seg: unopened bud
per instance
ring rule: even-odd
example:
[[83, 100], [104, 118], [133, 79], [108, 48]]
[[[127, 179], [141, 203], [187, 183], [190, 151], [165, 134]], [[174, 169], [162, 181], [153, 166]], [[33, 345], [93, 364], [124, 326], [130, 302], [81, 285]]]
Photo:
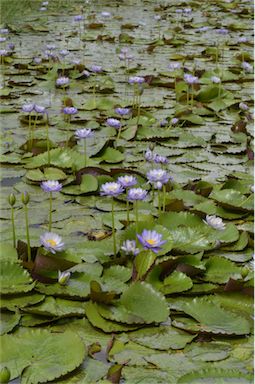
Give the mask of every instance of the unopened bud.
[[16, 198], [14, 194], [12, 193], [11, 193], [8, 198], [8, 201], [11, 206], [14, 206], [16, 202]]
[[0, 372], [0, 383], [3, 384], [9, 383], [10, 377], [11, 376], [10, 371], [7, 367], [3, 367]]
[[66, 284], [70, 278], [71, 274], [71, 272], [64, 272], [58, 271], [58, 283], [61, 285], [66, 285]]
[[30, 199], [29, 193], [27, 192], [23, 192], [25, 193], [22, 193], [21, 199], [23, 204], [26, 205], [29, 203]]

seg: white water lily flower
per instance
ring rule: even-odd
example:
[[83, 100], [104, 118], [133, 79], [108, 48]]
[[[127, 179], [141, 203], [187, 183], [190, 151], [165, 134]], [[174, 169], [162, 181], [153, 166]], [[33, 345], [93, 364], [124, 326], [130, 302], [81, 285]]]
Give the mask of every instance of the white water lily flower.
[[62, 242], [62, 238], [57, 234], [51, 232], [47, 232], [40, 236], [40, 241], [42, 246], [48, 251], [54, 254], [58, 251], [62, 251], [64, 247], [64, 243]]
[[213, 228], [221, 231], [225, 229], [225, 225], [222, 220], [221, 218], [214, 216], [216, 215], [209, 216], [211, 215], [206, 215], [206, 221], [204, 221], [205, 223]]
[[70, 278], [71, 274], [71, 272], [65, 271], [64, 272], [58, 271], [58, 283], [61, 285], [66, 285], [66, 284]]

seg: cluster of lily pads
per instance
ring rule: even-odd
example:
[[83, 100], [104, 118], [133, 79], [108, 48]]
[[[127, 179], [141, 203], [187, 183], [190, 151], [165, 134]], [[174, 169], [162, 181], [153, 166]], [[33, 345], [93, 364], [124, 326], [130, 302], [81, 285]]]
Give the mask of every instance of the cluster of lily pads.
[[80, 0], [68, 2], [50, 0], [36, 4], [35, 14], [29, 15], [26, 23], [3, 25], [0, 31], [0, 54], [3, 77], [1, 90], [3, 127], [1, 162], [3, 166], [2, 194], [1, 291], [1, 383], [16, 379], [28, 384], [45, 383], [95, 383], [158, 384], [252, 382], [253, 233], [252, 122], [251, 86], [253, 77], [250, 4], [243, 0], [201, 2], [192, 1], [121, 3], [108, 2], [104, 4]]

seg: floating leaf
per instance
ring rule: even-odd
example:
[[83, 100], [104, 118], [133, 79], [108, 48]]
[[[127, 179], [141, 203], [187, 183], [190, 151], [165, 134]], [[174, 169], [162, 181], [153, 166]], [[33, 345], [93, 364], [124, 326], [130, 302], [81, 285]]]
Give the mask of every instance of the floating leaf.
[[185, 383], [196, 384], [200, 383], [206, 384], [210, 382], [215, 382], [216, 379], [218, 383], [224, 384], [233, 383], [246, 384], [250, 384], [252, 379], [252, 374], [243, 373], [238, 370], [223, 369], [213, 368], [208, 368], [210, 369], [205, 369], [188, 373], [183, 376], [178, 380], [178, 384], [187, 384]]
[[12, 331], [15, 326], [19, 324], [20, 318], [21, 317], [19, 313], [12, 312], [8, 311], [1, 311], [1, 318], [0, 335], [4, 335], [4, 334], [9, 332]]
[[163, 282], [164, 286], [159, 290], [166, 295], [174, 293], [186, 291], [192, 288], [193, 283], [191, 278], [187, 276], [183, 273], [178, 271], [175, 271], [171, 274], [166, 278], [165, 278]]
[[1, 268], [0, 289], [2, 294], [18, 293], [23, 292], [27, 292], [32, 290], [34, 286], [33, 280], [27, 271], [23, 269], [20, 265], [14, 262], [3, 261], [1, 264]]
[[1, 340], [2, 350], [1, 363], [11, 371], [11, 379], [22, 376], [22, 382], [29, 384], [36, 384], [42, 382], [54, 380], [59, 377], [67, 373], [72, 371], [81, 364], [86, 355], [85, 345], [78, 336], [73, 332], [68, 331], [61, 334], [53, 333], [47, 330], [27, 330], [14, 335], [4, 335]]

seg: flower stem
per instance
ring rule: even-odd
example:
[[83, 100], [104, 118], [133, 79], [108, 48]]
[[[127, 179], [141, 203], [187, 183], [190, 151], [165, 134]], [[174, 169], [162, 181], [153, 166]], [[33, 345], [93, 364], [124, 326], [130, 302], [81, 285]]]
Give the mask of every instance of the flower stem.
[[49, 232], [51, 232], [52, 224], [52, 192], [50, 192], [49, 205], [49, 224], [48, 229], [49, 227]]
[[160, 216], [161, 206], [160, 191], [160, 189], [158, 189], [158, 190], [158, 213]]
[[66, 144], [66, 148], [68, 148], [68, 145], [69, 137], [71, 129], [70, 130], [71, 126], [71, 115], [68, 115], [67, 118], [68, 125], [67, 134]]
[[114, 212], [114, 198], [112, 198], [112, 226], [113, 242], [114, 256], [116, 259], [116, 243], [115, 228]]
[[130, 218], [129, 215], [129, 200], [127, 199], [126, 203], [127, 217], [127, 225], [129, 225]]
[[12, 226], [13, 242], [13, 247], [16, 248], [16, 239], [15, 228], [14, 213], [14, 209], [15, 208], [11, 207], [11, 216]]
[[38, 117], [37, 113], [36, 113], [33, 127], [31, 131], [31, 150], [33, 146], [34, 136], [34, 131], [36, 128], [37, 121]]
[[29, 150], [31, 150], [32, 146], [32, 139], [31, 124], [31, 113], [29, 113]]
[[163, 212], [165, 212], [166, 200], [166, 187], [164, 183], [163, 188]]
[[46, 132], [47, 148], [48, 164], [49, 166], [51, 161], [50, 153], [50, 149], [49, 134], [49, 125], [48, 116], [46, 116]]
[[31, 253], [30, 238], [29, 231], [28, 214], [28, 210], [27, 205], [24, 205], [25, 216], [26, 228], [26, 232], [27, 246], [27, 250], [28, 262], [32, 261], [31, 260]]
[[138, 200], [136, 200], [135, 203], [135, 210], [136, 224], [136, 233], [138, 233]]
[[138, 96], [137, 101], [137, 128], [138, 128], [140, 117], [140, 110], [141, 98], [142, 97]]
[[88, 166], [87, 165], [87, 152], [86, 143], [86, 139], [84, 139], [84, 167]]

